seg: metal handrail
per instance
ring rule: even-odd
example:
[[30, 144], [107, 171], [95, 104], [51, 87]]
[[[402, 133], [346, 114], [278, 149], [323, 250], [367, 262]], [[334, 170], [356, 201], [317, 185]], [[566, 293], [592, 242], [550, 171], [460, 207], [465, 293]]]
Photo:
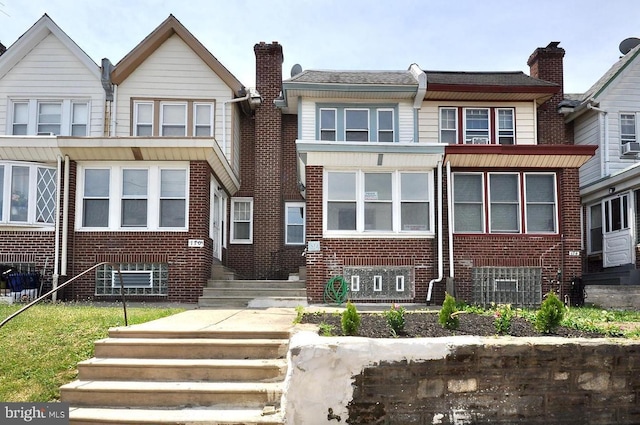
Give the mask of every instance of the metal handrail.
[[0, 324], [0, 328], [1, 328], [12, 319], [47, 297], [70, 284], [80, 277], [93, 270], [101, 266], [108, 265], [117, 270], [120, 282], [122, 301], [123, 305], [125, 326], [128, 326], [126, 303], [122, 273], [119, 264], [111, 262], [101, 262], [93, 266], [60, 285], [26, 305], [3, 320]]

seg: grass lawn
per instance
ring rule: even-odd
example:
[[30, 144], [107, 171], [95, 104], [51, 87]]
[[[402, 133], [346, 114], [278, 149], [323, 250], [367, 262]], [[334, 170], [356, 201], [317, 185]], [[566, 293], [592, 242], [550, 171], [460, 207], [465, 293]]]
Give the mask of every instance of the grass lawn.
[[[108, 328], [124, 325], [123, 307], [106, 307], [74, 303], [50, 303], [35, 306], [24, 312], [0, 329], [0, 402], [38, 402], [57, 401], [60, 395], [59, 387], [75, 379], [77, 375], [76, 364], [93, 356], [94, 342], [107, 336]], [[127, 308], [129, 324], [138, 324], [184, 311], [176, 308], [145, 307], [145, 308]], [[22, 307], [21, 305], [0, 305], [0, 321]]]

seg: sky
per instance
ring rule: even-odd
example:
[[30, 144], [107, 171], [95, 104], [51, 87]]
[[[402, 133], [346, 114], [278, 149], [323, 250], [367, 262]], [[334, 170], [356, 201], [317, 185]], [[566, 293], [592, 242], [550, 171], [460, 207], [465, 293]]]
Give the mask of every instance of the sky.
[[172, 13], [209, 51], [247, 87], [255, 86], [255, 58], [252, 47], [260, 41], [281, 43], [284, 51], [283, 78], [289, 78], [292, 65], [300, 64], [303, 69], [364, 70], [405, 70], [414, 62], [425, 70], [456, 71], [523, 71], [528, 74], [527, 58], [536, 49], [557, 40], [566, 51], [564, 78], [565, 93], [583, 93], [620, 58], [619, 43], [628, 37], [640, 37], [640, 0], [296, 0], [77, 0], [0, 0], [0, 42], [9, 47], [46, 12], [97, 64], [106, 56], [114, 65]]

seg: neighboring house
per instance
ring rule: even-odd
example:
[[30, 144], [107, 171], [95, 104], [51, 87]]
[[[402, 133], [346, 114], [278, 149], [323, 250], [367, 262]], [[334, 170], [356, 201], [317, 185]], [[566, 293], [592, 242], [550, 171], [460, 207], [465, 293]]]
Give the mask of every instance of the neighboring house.
[[640, 273], [637, 269], [640, 208], [640, 162], [638, 158], [640, 151], [640, 134], [638, 130], [638, 120], [640, 116], [640, 45], [625, 53], [585, 94], [567, 96], [560, 109], [566, 115], [566, 121], [572, 125], [576, 145], [595, 145], [599, 147], [594, 157], [580, 169], [580, 193], [582, 201], [584, 226], [584, 246], [586, 253], [583, 278], [590, 301], [599, 302], [595, 293], [589, 296], [589, 289], [599, 285], [617, 285], [640, 284]]
[[476, 73], [423, 71], [414, 64], [406, 71], [303, 71], [282, 82], [282, 98], [276, 102], [285, 114], [297, 115], [299, 176], [306, 199], [307, 289], [310, 302], [322, 302], [326, 284], [333, 276], [344, 276], [352, 300], [382, 302], [441, 302], [446, 288], [464, 300], [477, 303], [508, 302], [520, 305], [538, 305], [543, 293], [553, 290], [568, 296], [571, 279], [581, 274], [580, 259], [572, 254], [580, 249], [578, 168], [594, 154], [595, 146], [575, 147], [566, 135], [563, 117], [555, 110], [562, 97], [563, 50], [554, 43], [536, 50], [529, 60], [532, 76], [519, 72]]

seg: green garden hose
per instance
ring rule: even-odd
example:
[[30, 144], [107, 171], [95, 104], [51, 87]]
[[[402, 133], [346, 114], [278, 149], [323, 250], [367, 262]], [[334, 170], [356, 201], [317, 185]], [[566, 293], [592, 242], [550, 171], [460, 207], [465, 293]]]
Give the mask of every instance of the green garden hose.
[[331, 303], [339, 305], [343, 304], [347, 299], [349, 289], [345, 280], [342, 276], [336, 276], [331, 278], [325, 287], [323, 301], [326, 305]]

